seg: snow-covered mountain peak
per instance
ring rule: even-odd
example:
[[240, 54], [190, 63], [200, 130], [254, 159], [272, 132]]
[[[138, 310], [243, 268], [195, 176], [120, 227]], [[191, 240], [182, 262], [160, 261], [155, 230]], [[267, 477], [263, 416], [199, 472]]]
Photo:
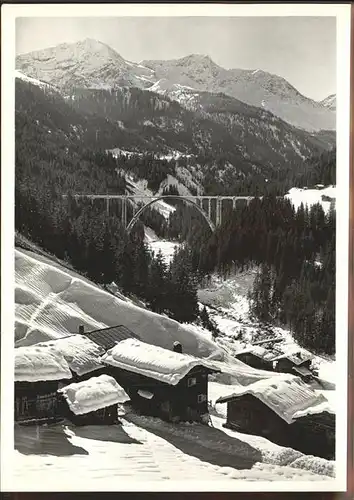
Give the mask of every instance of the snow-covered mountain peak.
[[202, 67], [218, 66], [211, 58], [210, 56], [203, 54], [191, 54], [189, 55], [184, 57], [177, 60], [177, 64], [181, 66], [204, 66]]
[[56, 46], [32, 52], [18, 56], [17, 61], [23, 61], [30, 59], [36, 60], [39, 62], [44, 62], [54, 58], [57, 63], [61, 62], [73, 60], [77, 62], [88, 61], [93, 65], [94, 65], [97, 59], [104, 60], [109, 60], [125, 62], [124, 60], [114, 49], [103, 43], [93, 39], [87, 38], [74, 43], [63, 43]]
[[73, 87], [96, 88], [115, 88], [119, 86], [125, 86], [146, 87], [155, 81], [150, 81], [151, 70], [127, 61], [111, 47], [104, 43], [90, 38], [85, 39], [71, 44], [66, 43], [38, 51], [20, 55], [16, 59], [16, 67], [31, 77], [48, 81], [61, 88]]
[[336, 94], [332, 94], [330, 95], [321, 101], [320, 102], [321, 105], [327, 108], [332, 110], [336, 110]]
[[304, 96], [285, 79], [277, 75], [264, 71], [260, 68], [247, 70], [243, 69], [225, 69], [214, 62], [207, 54], [191, 54], [178, 59], [162, 60], [149, 60], [138, 63], [126, 60], [118, 53], [106, 44], [90, 38], [71, 44], [63, 44], [39, 51], [21, 55], [16, 58], [16, 68], [30, 77], [47, 82], [66, 91], [72, 88], [106, 89], [122, 87], [137, 87], [159, 93], [175, 93], [170, 97], [189, 107], [194, 97], [190, 95], [192, 90], [196, 92], [223, 93], [252, 106], [263, 107], [290, 124], [309, 131], [328, 130], [335, 130], [335, 103], [317, 102]]

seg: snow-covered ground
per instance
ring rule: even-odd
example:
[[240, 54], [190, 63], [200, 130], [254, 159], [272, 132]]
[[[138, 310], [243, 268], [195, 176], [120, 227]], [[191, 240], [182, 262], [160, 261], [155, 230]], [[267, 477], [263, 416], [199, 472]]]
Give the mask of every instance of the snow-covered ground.
[[157, 419], [128, 414], [121, 419], [122, 425], [74, 427], [68, 424], [37, 428], [15, 426], [15, 450], [13, 460], [14, 470], [12, 484], [16, 486], [16, 491], [46, 491], [50, 484], [50, 491], [81, 490], [132, 490], [150, 485], [156, 488], [167, 488], [173, 483], [179, 490], [198, 484], [200, 489], [217, 488], [224, 489], [228, 485], [233, 489], [243, 489], [247, 481], [279, 482], [310, 481], [320, 485], [324, 480], [328, 488], [333, 478], [334, 464], [323, 459], [304, 457], [301, 453], [274, 445], [265, 440], [224, 430], [222, 426], [222, 419], [213, 416], [213, 427], [198, 424], [174, 426]]
[[148, 246], [155, 255], [155, 256], [161, 251], [164, 261], [168, 264], [170, 264], [176, 249], [181, 245], [177, 242], [165, 240], [160, 240], [151, 228], [145, 226], [145, 241]]
[[58, 263], [46, 257], [24, 250], [15, 250], [15, 338], [16, 346], [29, 345], [43, 341], [62, 337], [66, 335], [78, 332], [79, 325], [84, 325], [85, 330], [89, 330], [124, 324], [148, 343], [171, 349], [174, 341], [179, 341], [183, 346], [186, 353], [203, 357], [212, 355], [223, 359], [223, 352], [216, 344], [201, 334], [190, 329], [187, 325], [183, 325], [166, 317], [134, 305], [131, 301], [116, 297], [96, 286], [91, 282], [75, 272], [63, 267]]
[[[299, 347], [288, 330], [278, 327], [272, 327], [269, 332], [265, 332], [262, 327], [251, 319], [249, 313], [249, 305], [247, 294], [251, 287], [256, 273], [254, 268], [237, 274], [227, 279], [223, 279], [215, 275], [207, 286], [199, 290], [198, 294], [201, 307], [205, 305], [210, 316], [215, 322], [222, 334], [215, 341], [232, 355], [246, 348], [252, 343], [269, 338], [280, 338], [283, 340], [277, 344], [282, 351], [289, 354], [299, 350]], [[333, 389], [336, 382], [335, 360], [314, 355], [314, 363], [318, 369], [320, 378], [325, 385]], [[305, 353], [309, 353], [305, 349], [301, 349]]]
[[[315, 204], [320, 203], [327, 214], [330, 209], [331, 201], [325, 198], [336, 199], [336, 186], [322, 187], [324, 188], [319, 187], [319, 189], [310, 189], [292, 188], [285, 197], [289, 199], [297, 210], [303, 202], [304, 206], [308, 205], [307, 206], [309, 207]], [[325, 197], [324, 199], [321, 197]]]

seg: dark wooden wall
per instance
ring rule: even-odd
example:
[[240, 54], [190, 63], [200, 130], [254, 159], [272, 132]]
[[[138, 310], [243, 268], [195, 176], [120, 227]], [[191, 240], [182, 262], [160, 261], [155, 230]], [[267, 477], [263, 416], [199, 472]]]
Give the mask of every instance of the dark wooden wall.
[[[131, 399], [132, 406], [142, 413], [148, 415], [161, 417], [166, 420], [199, 420], [201, 415], [208, 412], [207, 393], [208, 370], [203, 367], [196, 367], [175, 386], [135, 373], [124, 370], [114, 367], [108, 367], [107, 373], [115, 378], [119, 384], [123, 387]], [[138, 394], [139, 390], [151, 392], [155, 396], [151, 399], [146, 399]], [[196, 384], [188, 386], [188, 378], [196, 378]], [[198, 402], [198, 394], [204, 394], [203, 401]]]
[[251, 353], [246, 353], [242, 354], [236, 355], [237, 359], [238, 359], [246, 364], [255, 368], [260, 369], [271, 371], [273, 371], [273, 367], [272, 363], [263, 359], [258, 357]]
[[61, 409], [58, 401], [57, 392], [59, 381], [43, 381], [38, 382], [15, 382], [15, 406], [14, 410], [15, 414], [15, 421], [19, 421], [60, 418]]
[[293, 424], [288, 424], [273, 411], [256, 398], [251, 395], [246, 394], [228, 403], [227, 412], [227, 421], [226, 426], [241, 432], [262, 436], [267, 438], [277, 444], [284, 446], [289, 446], [306, 454], [311, 454], [329, 459], [334, 459], [335, 445], [335, 416], [327, 413], [323, 413], [316, 415], [310, 415], [296, 420]]
[[[296, 374], [296, 372], [294, 372], [293, 367], [296, 366], [293, 362], [288, 359], [284, 358], [278, 361], [276, 367], [276, 371], [284, 373], [287, 373]], [[309, 360], [297, 366], [302, 366], [308, 369], [310, 368], [311, 360]]]

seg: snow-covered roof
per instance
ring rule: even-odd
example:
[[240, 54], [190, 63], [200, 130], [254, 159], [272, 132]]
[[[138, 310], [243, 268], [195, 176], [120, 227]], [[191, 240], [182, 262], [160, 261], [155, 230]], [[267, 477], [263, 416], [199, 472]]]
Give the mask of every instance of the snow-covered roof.
[[118, 384], [114, 378], [107, 375], [102, 375], [98, 377], [93, 377], [87, 380], [76, 383], [73, 383], [58, 390], [64, 397], [71, 411], [77, 415], [92, 412], [105, 407], [119, 403], [124, 403], [130, 399], [122, 387]]
[[35, 346], [30, 346], [15, 348], [15, 381], [18, 382], [24, 381], [29, 382], [33, 382], [55, 380], [68, 379], [73, 378], [68, 364], [64, 357], [58, 352], [46, 349], [40, 346], [34, 345]]
[[258, 345], [250, 345], [250, 346], [236, 353], [236, 357], [242, 354], [252, 354], [260, 358], [270, 362], [274, 360], [275, 354], [274, 352]]
[[101, 359], [104, 363], [151, 378], [164, 382], [171, 385], [176, 385], [193, 367], [200, 366], [216, 371], [220, 371], [210, 361], [185, 354], [167, 350], [157, 346], [148, 344], [135, 339], [126, 339], [107, 352]]
[[230, 401], [246, 394], [249, 394], [257, 398], [271, 409], [279, 416], [289, 424], [301, 416], [325, 412], [333, 413], [331, 406], [326, 398], [321, 394], [317, 394], [299, 378], [291, 375], [283, 374], [279, 377], [261, 380], [255, 382], [247, 386], [241, 387], [234, 387], [234, 392], [228, 396], [220, 397], [215, 403], [224, 403]]
[[284, 352], [273, 358], [273, 361], [277, 361], [283, 359], [287, 359], [293, 363], [297, 366], [298, 366], [307, 361], [312, 360], [314, 356], [312, 354], [304, 352], [305, 351], [299, 351], [295, 352]]
[[102, 365], [99, 361], [100, 356], [104, 353], [104, 350], [85, 336], [77, 334], [55, 340], [48, 341], [37, 344], [39, 346], [50, 351], [59, 352], [66, 360], [69, 365], [71, 370], [80, 376], [98, 369], [102, 367]]

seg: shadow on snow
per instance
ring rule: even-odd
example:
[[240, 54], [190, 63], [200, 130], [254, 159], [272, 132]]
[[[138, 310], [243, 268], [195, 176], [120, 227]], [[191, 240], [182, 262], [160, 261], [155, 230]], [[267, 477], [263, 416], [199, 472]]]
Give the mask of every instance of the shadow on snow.
[[103, 426], [101, 425], [87, 425], [89, 426], [75, 427], [70, 427], [70, 429], [76, 436], [87, 439], [94, 439], [92, 440], [111, 442], [126, 444], [142, 444], [141, 442], [132, 437], [123, 429], [122, 425]]
[[25, 455], [47, 455], [60, 456], [83, 455], [88, 455], [88, 451], [81, 447], [72, 444], [68, 436], [65, 432], [63, 426], [48, 427], [34, 426], [27, 426], [23, 427], [16, 425], [14, 432], [14, 446], [16, 450]]
[[148, 431], [165, 440], [186, 454], [220, 467], [231, 467], [237, 469], [250, 469], [256, 462], [260, 462], [262, 458], [260, 451], [254, 448], [247, 443], [230, 436], [218, 429], [204, 425], [198, 424], [187, 426], [180, 424], [176, 426], [154, 419], [150, 423], [148, 419], [136, 415], [129, 416], [129, 420], [133, 422], [138, 426]]

